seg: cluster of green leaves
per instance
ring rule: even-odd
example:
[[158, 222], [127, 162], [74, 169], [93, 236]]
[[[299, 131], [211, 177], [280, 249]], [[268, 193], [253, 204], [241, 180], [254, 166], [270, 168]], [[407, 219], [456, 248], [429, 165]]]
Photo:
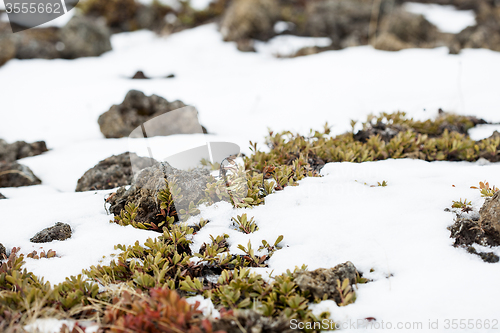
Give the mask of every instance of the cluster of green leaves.
[[495, 193], [499, 191], [499, 189], [494, 186], [492, 187], [490, 187], [488, 182], [484, 181], [485, 182], [479, 182], [479, 187], [473, 186], [470, 187], [474, 189], [479, 189], [482, 197], [492, 197]]
[[459, 201], [452, 201], [452, 208], [455, 208], [465, 210], [469, 210], [471, 207], [472, 203], [471, 201], [467, 201], [467, 199], [462, 200], [461, 198]]
[[258, 227], [254, 220], [253, 216], [249, 221], [247, 215], [245, 212], [245, 214], [239, 215], [235, 219], [234, 217], [232, 218], [233, 224], [234, 225], [238, 227], [238, 230], [244, 233], [249, 234], [254, 232], [258, 230]]
[[[375, 128], [380, 124], [393, 129], [395, 134], [390, 140], [386, 141], [379, 134], [371, 135], [364, 142], [357, 140], [354, 131], [333, 137], [329, 135], [330, 131], [327, 124], [322, 132], [314, 131], [307, 137], [287, 131], [275, 134], [271, 131], [266, 141], [270, 150], [266, 152], [258, 151], [256, 145], [252, 143], [253, 155], [245, 158], [245, 168], [251, 172], [262, 172], [266, 166], [272, 165], [276, 166], [291, 165], [298, 162], [308, 174], [315, 165], [331, 162], [361, 162], [382, 160], [392, 158], [415, 158], [430, 161], [474, 161], [481, 157], [494, 161], [498, 160], [500, 141], [500, 137], [489, 138], [477, 142], [472, 140], [464, 133], [474, 125], [470, 118], [451, 114], [445, 114], [434, 120], [418, 121], [406, 117], [404, 111], [391, 114], [383, 113], [378, 117], [370, 116], [363, 125], [364, 130]], [[457, 128], [460, 132], [449, 130]]]
[[4, 316], [13, 318], [12, 314], [20, 314], [14, 319], [18, 322], [23, 323], [34, 316], [68, 317], [72, 316], [77, 318], [81, 316], [91, 317], [95, 316], [96, 311], [93, 304], [98, 297], [99, 288], [97, 284], [88, 282], [81, 274], [76, 277], [72, 276], [65, 281], [52, 287], [50, 283], [40, 279], [32, 273], [22, 268], [24, 261], [24, 255], [18, 255], [19, 248], [13, 248], [9, 257], [0, 265], [0, 313]]

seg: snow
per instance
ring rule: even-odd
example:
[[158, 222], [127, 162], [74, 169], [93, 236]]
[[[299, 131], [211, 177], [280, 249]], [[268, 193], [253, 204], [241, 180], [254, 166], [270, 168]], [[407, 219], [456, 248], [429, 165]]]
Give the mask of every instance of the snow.
[[269, 42], [265, 42], [255, 41], [255, 47], [258, 52], [269, 56], [276, 57], [288, 57], [293, 56], [296, 52], [305, 47], [312, 47], [316, 46], [321, 47], [326, 47], [331, 45], [331, 39], [326, 37], [304, 37], [289, 35], [283, 35], [272, 38]]
[[[116, 244], [142, 243], [157, 233], [112, 224], [104, 208], [104, 199], [112, 190], [75, 193], [76, 182], [83, 173], [102, 159], [128, 150], [128, 139], [105, 139], [99, 131], [97, 118], [113, 104], [121, 103], [128, 89], [136, 89], [172, 100], [179, 99], [198, 108], [200, 121], [212, 134], [205, 140], [237, 142], [244, 152], [248, 152], [248, 140], [261, 142], [268, 129], [308, 132], [310, 128], [319, 129], [328, 120], [335, 135], [350, 130], [350, 119], [364, 120], [369, 113], [407, 111], [410, 116], [420, 119], [436, 117], [438, 108], [498, 122], [500, 98], [495, 78], [500, 76], [500, 53], [484, 50], [465, 50], [459, 55], [449, 55], [447, 49], [412, 49], [394, 53], [375, 50], [369, 46], [352, 48], [292, 59], [276, 59], [263, 50], [253, 54], [237, 52], [235, 43], [224, 43], [214, 24], [210, 24], [162, 38], [145, 31], [115, 35], [112, 40], [114, 50], [99, 57], [73, 60], [12, 60], [0, 68], [0, 136], [8, 142], [46, 140], [50, 151], [41, 155], [20, 160], [42, 179], [44, 185], [0, 190], [9, 199], [0, 201], [0, 241], [8, 248], [20, 245], [22, 253], [53, 249], [59, 257], [51, 259], [26, 259], [25, 267], [54, 284], [101, 262], [109, 263]], [[479, 192], [469, 187], [487, 179], [491, 185], [500, 185], [498, 163], [430, 162], [416, 160], [387, 160], [360, 164], [330, 163], [323, 168], [321, 178], [308, 178], [266, 198], [266, 204], [249, 210], [235, 209], [225, 202], [201, 209], [201, 216], [211, 220], [194, 238], [193, 249], [197, 250], [210, 236], [228, 233], [231, 252], [239, 253], [238, 243], [258, 248], [263, 239], [272, 242], [282, 234], [284, 248], [274, 254], [267, 269], [259, 269], [259, 273], [275, 275], [306, 263], [310, 269], [328, 268], [349, 260], [373, 282], [359, 286], [356, 303], [340, 308], [328, 300], [315, 306], [315, 311], [328, 310], [336, 321], [344, 322], [371, 317], [384, 322], [407, 322], [439, 320], [441, 332], [446, 318], [496, 319], [500, 303], [500, 290], [490, 283], [500, 278], [499, 264], [489, 264], [461, 249], [453, 248], [447, 227], [453, 223], [453, 213], [443, 211], [455, 200], [468, 198], [477, 212], [484, 200]], [[34, 245], [28, 241], [35, 233], [60, 221], [70, 224], [74, 232], [70, 240]], [[200, 140], [199, 135], [151, 138], [152, 145], [166, 156]], [[234, 230], [230, 218], [243, 213], [255, 218], [260, 230], [250, 235]], [[138, 69], [157, 78], [174, 72], [174, 79], [128, 80]], [[494, 130], [481, 128], [473, 136], [486, 137]], [[366, 187], [384, 180], [388, 182], [388, 187]], [[210, 304], [203, 302], [202, 308], [210, 310]]]
[[469, 130], [469, 134], [470, 138], [477, 141], [477, 140], [481, 140], [489, 137], [496, 131], [500, 131], [500, 125], [498, 124], [485, 124], [483, 125], [479, 125]]
[[404, 4], [403, 3], [403, 8], [409, 12], [422, 15], [430, 22], [437, 26], [441, 32], [452, 33], [458, 33], [467, 27], [476, 25], [475, 14], [473, 10], [457, 10], [457, 8], [451, 5], [426, 4], [409, 2]]

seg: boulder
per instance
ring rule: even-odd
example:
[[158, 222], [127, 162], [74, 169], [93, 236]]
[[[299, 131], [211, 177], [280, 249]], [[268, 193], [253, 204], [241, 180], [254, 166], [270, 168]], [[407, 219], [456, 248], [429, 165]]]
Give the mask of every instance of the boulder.
[[274, 29], [274, 25], [278, 20], [279, 9], [277, 1], [259, 0], [234, 0], [224, 14], [221, 20], [220, 26], [220, 30], [225, 41], [236, 41], [252, 39], [267, 40], [275, 35]]
[[16, 48], [14, 43], [11, 39], [4, 35], [3, 36], [0, 32], [0, 66], [1, 66], [11, 59], [15, 58], [16, 52]]
[[46, 59], [53, 59], [61, 57], [58, 48], [58, 42], [60, 42], [59, 35], [59, 29], [54, 27], [48, 28], [39, 28], [26, 30], [13, 34], [8, 35], [15, 45], [16, 51], [16, 59], [33, 59], [37, 58]]
[[204, 192], [210, 173], [207, 169], [195, 169], [192, 171], [185, 171], [173, 168], [166, 161], [140, 171], [133, 181], [131, 186], [127, 189], [123, 186], [117, 191], [115, 195], [107, 199], [111, 205], [109, 210], [117, 217], [128, 203], [133, 203], [138, 209], [135, 221], [140, 223], [151, 222], [158, 224], [165, 220], [161, 214], [160, 203], [158, 199], [158, 193], [167, 188], [167, 183], [170, 184], [175, 179], [181, 191], [182, 198], [175, 202], [177, 210], [188, 207], [190, 202], [196, 203], [204, 196]]
[[37, 178], [29, 168], [16, 162], [12, 162], [8, 163], [0, 163], [0, 187], [15, 187], [35, 185], [41, 184], [41, 180]]
[[44, 152], [48, 151], [45, 141], [39, 141], [32, 143], [27, 143], [24, 141], [17, 141], [9, 145], [5, 140], [0, 139], [0, 162], [12, 162], [22, 158], [34, 156], [42, 154]]
[[500, 244], [500, 191], [497, 191], [491, 198], [487, 198], [484, 203], [479, 212], [480, 214], [480, 218], [478, 224], [484, 229], [486, 233], [492, 235], [496, 239], [498, 244]]
[[325, 0], [321, 1], [310, 1], [306, 2], [305, 15], [305, 23], [300, 23], [300, 12], [295, 20], [298, 27], [299, 34], [308, 36], [319, 37], [330, 37], [334, 48], [342, 48], [350, 46], [363, 45], [368, 44], [369, 38], [370, 23], [373, 13], [373, 6], [372, 1], [360, 0]]
[[356, 284], [358, 273], [355, 266], [349, 261], [348, 262], [341, 264], [329, 269], [320, 268], [313, 271], [302, 271], [294, 273], [294, 281], [302, 291], [309, 291], [312, 297], [322, 299], [326, 295], [328, 299], [333, 299], [338, 305], [342, 302], [339, 291], [337, 289], [337, 280], [340, 280], [341, 284], [345, 279], [348, 279], [350, 285]]
[[131, 184], [133, 177], [131, 158], [134, 158], [134, 165], [141, 169], [154, 165], [156, 162], [154, 159], [139, 157], [134, 153], [127, 152], [119, 155], [114, 155], [101, 161], [95, 166], [87, 171], [78, 181], [76, 189], [77, 192], [85, 191], [110, 189]]
[[[155, 117], [168, 112], [184, 107], [184, 103], [180, 101], [169, 102], [165, 99], [156, 95], [147, 96], [142, 92], [136, 90], [132, 90], [127, 93], [122, 104], [114, 105], [106, 112], [99, 117], [98, 121], [101, 131], [106, 138], [118, 138], [128, 136], [136, 128], [145, 122]], [[157, 131], [157, 135], [186, 134], [191, 133], [188, 130], [199, 124], [196, 113], [191, 112], [189, 113], [184, 113], [183, 116], [176, 119], [170, 119], [171, 124], [160, 131]]]
[[46, 243], [51, 242], [55, 240], [59, 240], [62, 241], [67, 239], [71, 237], [72, 233], [71, 227], [67, 224], [61, 222], [57, 222], [54, 226], [44, 229], [36, 234], [30, 240], [31, 242], [36, 243]]
[[382, 50], [395, 51], [406, 48], [432, 47], [436, 46], [438, 35], [438, 31], [436, 27], [425, 19], [424, 16], [407, 12], [402, 9], [397, 9], [384, 17], [381, 23], [380, 34], [376, 40], [375, 47]]
[[453, 42], [455, 54], [457, 49], [470, 48], [485, 48], [500, 52], [500, 3], [488, 3], [487, 1], [483, 1], [479, 3], [476, 18], [477, 25], [468, 27], [456, 35], [455, 39]]
[[98, 56], [111, 50], [110, 36], [111, 32], [103, 21], [82, 16], [74, 16], [59, 32], [61, 43], [61, 53], [62, 57], [70, 59], [85, 57]]

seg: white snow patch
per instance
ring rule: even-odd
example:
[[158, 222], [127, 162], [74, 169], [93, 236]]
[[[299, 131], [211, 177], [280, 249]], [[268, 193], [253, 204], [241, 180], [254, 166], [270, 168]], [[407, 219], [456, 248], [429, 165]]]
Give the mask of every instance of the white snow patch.
[[478, 125], [468, 131], [470, 138], [477, 141], [480, 140], [490, 137], [495, 131], [500, 131], [500, 124], [481, 124], [483, 125]]
[[[331, 45], [331, 39], [327, 37], [304, 37], [289, 35], [280, 35], [282, 36], [277, 36], [266, 42], [255, 41], [255, 47], [257, 52], [274, 57], [288, 57], [293, 56], [296, 52], [305, 47], [312, 47], [316, 46], [321, 47], [326, 47]], [[279, 21], [275, 27], [275, 30], [286, 29], [283, 25], [279, 25]], [[280, 22], [286, 24], [286, 22]]]
[[440, 31], [448, 33], [458, 33], [467, 27], [476, 25], [475, 14], [473, 10], [457, 10], [457, 8], [451, 5], [426, 4], [409, 2], [404, 4], [403, 5], [404, 9], [412, 13], [423, 15], [427, 20], [437, 26]]

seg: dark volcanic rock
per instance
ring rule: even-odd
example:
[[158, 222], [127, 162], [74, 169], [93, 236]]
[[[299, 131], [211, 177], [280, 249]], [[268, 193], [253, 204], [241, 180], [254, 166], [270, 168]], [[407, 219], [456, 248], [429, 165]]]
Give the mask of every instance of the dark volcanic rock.
[[327, 269], [322, 268], [311, 271], [300, 272], [294, 273], [294, 281], [302, 291], [309, 291], [312, 297], [316, 298], [323, 299], [324, 295], [327, 295], [328, 299], [333, 299], [339, 305], [342, 301], [339, 292], [337, 289], [337, 280], [340, 280], [341, 284], [346, 278], [349, 279], [350, 286], [356, 283], [357, 275], [358, 273], [355, 266], [349, 261], [338, 265], [333, 268]]
[[290, 328], [290, 319], [283, 316], [281, 317], [266, 317], [254, 310], [234, 310], [231, 315], [222, 315], [220, 319], [212, 321], [214, 331], [221, 331], [229, 333], [253, 332], [272, 333], [291, 333], [296, 331]]
[[478, 222], [480, 226], [487, 230], [492, 234], [496, 236], [497, 245], [500, 245], [500, 191], [498, 191], [491, 198], [487, 198], [484, 203], [479, 212], [480, 214], [480, 218]]
[[9, 163], [0, 163], [0, 187], [15, 187], [35, 185], [41, 184], [41, 180], [37, 178], [29, 168], [16, 162]]
[[49, 28], [39, 28], [26, 30], [13, 34], [8, 35], [10, 39], [14, 42], [16, 50], [16, 58], [21, 59], [32, 59], [36, 58], [47, 59], [52, 59], [59, 58], [60, 54], [57, 48], [57, 43], [60, 41], [58, 28], [51, 27]]
[[[156, 95], [146, 96], [142, 92], [135, 90], [131, 90], [127, 94], [122, 104], [118, 105], [114, 105], [106, 112], [99, 117], [98, 122], [102, 133], [108, 138], [118, 138], [128, 136], [136, 128], [145, 122], [155, 117], [168, 112], [184, 107], [184, 103], [180, 101], [169, 102], [165, 99]], [[148, 136], [160, 135], [183, 134], [194, 133], [193, 128], [199, 127], [196, 110], [186, 110], [177, 118], [169, 119], [169, 124], [161, 124], [161, 127], [155, 129], [154, 134], [151, 134], [148, 130]]]
[[0, 193], [0, 199], [7, 199], [5, 196]]
[[143, 72], [144, 71], [137, 71], [132, 78], [133, 79], [148, 79], [150, 78], [146, 76]]
[[187, 208], [191, 201], [197, 203], [203, 196], [203, 192], [206, 187], [209, 171], [204, 169], [196, 169], [192, 171], [185, 171], [176, 169], [164, 162], [151, 167], [143, 169], [137, 176], [128, 190], [122, 187], [115, 194], [107, 200], [111, 203], [110, 212], [118, 216], [127, 203], [133, 203], [138, 207], [137, 214], [135, 221], [140, 223], [151, 222], [158, 224], [164, 220], [160, 210], [160, 204], [157, 198], [159, 192], [167, 187], [167, 182], [171, 182], [175, 178], [177, 184], [181, 190], [182, 198], [176, 203], [176, 209], [183, 208]]
[[436, 46], [438, 31], [436, 27], [425, 19], [424, 16], [407, 12], [402, 9], [399, 9], [385, 16], [381, 23], [381, 31], [375, 42], [375, 48], [390, 51], [396, 51], [407, 48], [428, 47], [432, 47]]
[[0, 243], [0, 260], [2, 260], [7, 257], [6, 249], [3, 245], [3, 244]]
[[59, 31], [60, 39], [64, 46], [61, 51], [62, 57], [72, 59], [82, 57], [98, 56], [106, 52], [111, 50], [110, 36], [111, 32], [104, 22], [94, 19], [82, 16], [75, 16]]
[[44, 243], [51, 242], [55, 240], [59, 240], [62, 241], [67, 239], [71, 237], [72, 233], [71, 227], [67, 224], [60, 222], [56, 222], [55, 226], [44, 229], [36, 234], [30, 241], [34, 243]]
[[141, 169], [152, 166], [157, 162], [154, 159], [139, 157], [134, 153], [127, 152], [119, 155], [114, 155], [101, 161], [95, 166], [87, 171], [78, 181], [76, 189], [77, 192], [85, 191], [111, 189], [121, 186], [132, 184], [133, 173], [131, 161], [131, 158], [134, 159], [134, 165]]
[[11, 39], [6, 36], [4, 36], [0, 35], [0, 67], [4, 64], [9, 60], [15, 57], [16, 53], [16, 49], [15, 45]]
[[220, 30], [225, 41], [237, 41], [253, 39], [263, 40], [267, 40], [275, 35], [274, 26], [278, 19], [278, 9], [277, 1], [259, 0], [234, 0], [226, 11], [221, 21]]
[[40, 141], [29, 144], [24, 141], [19, 141], [9, 144], [5, 140], [0, 139], [0, 162], [12, 162], [19, 159], [27, 157], [39, 155], [48, 150], [44, 141]]

